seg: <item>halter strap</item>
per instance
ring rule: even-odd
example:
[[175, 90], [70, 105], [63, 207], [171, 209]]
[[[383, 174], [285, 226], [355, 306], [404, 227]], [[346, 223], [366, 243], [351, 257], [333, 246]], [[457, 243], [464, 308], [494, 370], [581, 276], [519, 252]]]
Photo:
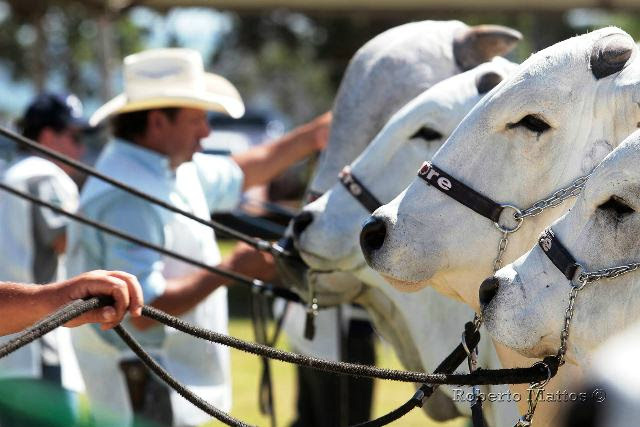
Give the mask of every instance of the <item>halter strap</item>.
[[349, 193], [365, 207], [368, 211], [372, 213], [382, 205], [382, 203], [352, 174], [350, 166], [345, 166], [340, 173], [338, 177], [340, 181]]
[[431, 163], [427, 161], [422, 166], [418, 172], [418, 176], [431, 186], [488, 219], [497, 224], [499, 223], [501, 213], [504, 207], [462, 183], [451, 176]]
[[548, 228], [543, 232], [538, 241], [540, 247], [549, 259], [568, 280], [572, 280], [574, 277], [579, 265], [571, 254], [560, 242], [551, 228]]

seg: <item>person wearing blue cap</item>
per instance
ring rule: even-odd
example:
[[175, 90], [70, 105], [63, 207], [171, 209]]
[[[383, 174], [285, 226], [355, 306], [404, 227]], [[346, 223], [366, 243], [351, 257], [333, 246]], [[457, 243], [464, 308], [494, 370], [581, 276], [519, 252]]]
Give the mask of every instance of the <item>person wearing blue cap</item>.
[[[58, 329], [7, 357], [0, 359], [0, 427], [72, 426], [77, 415], [74, 391], [82, 391], [84, 387], [67, 330]], [[8, 194], [0, 196], [0, 233], [4, 248], [0, 257], [0, 279], [10, 282], [41, 284], [55, 282], [64, 278], [63, 257], [66, 245], [65, 232], [68, 222], [66, 217]], [[82, 157], [81, 132], [88, 128], [88, 123], [82, 119], [82, 105], [76, 96], [44, 93], [37, 96], [27, 108], [18, 124], [22, 134], [46, 147], [76, 159]], [[70, 211], [75, 211], [78, 203], [78, 188], [72, 179], [66, 165], [58, 164], [19, 148], [14, 158], [4, 168], [0, 180], [6, 184]], [[27, 404], [39, 393], [46, 393], [42, 397], [55, 400], [57, 408], [54, 416], [42, 419], [42, 411], [35, 411]], [[10, 335], [2, 338], [2, 342], [11, 339]]]

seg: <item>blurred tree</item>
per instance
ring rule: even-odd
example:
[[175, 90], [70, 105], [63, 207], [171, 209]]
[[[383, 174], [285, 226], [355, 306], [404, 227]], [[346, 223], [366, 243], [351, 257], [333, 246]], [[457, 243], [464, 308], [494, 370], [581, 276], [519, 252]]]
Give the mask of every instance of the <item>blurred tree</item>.
[[[410, 13], [394, 12], [386, 14], [378, 13], [348, 13], [334, 14], [319, 12], [305, 14], [283, 9], [258, 13], [230, 14], [232, 24], [215, 51], [210, 61], [214, 69], [230, 77], [249, 101], [259, 101], [264, 98], [275, 99], [276, 108], [300, 122], [331, 107], [331, 103], [349, 60], [361, 46], [376, 35], [392, 27], [411, 21], [426, 19], [459, 19], [470, 24], [492, 23], [506, 25], [519, 29], [526, 28], [525, 33], [534, 33], [537, 21], [527, 13], [493, 14], [461, 14], [454, 11], [446, 13], [420, 12]], [[525, 43], [511, 56], [513, 60], [522, 60], [533, 50], [545, 46], [562, 37], [570, 30], [562, 23], [562, 15], [558, 15], [548, 26], [540, 40], [544, 45]]]
[[9, 12], [0, 26], [0, 59], [10, 72], [14, 80], [32, 81], [37, 91], [41, 91], [52, 85], [64, 87], [84, 98], [96, 97], [104, 99], [112, 95], [113, 77], [110, 72], [115, 59], [119, 65], [121, 56], [141, 49], [144, 31], [133, 24], [127, 15], [107, 8], [108, 2], [93, 0], [58, 0], [46, 1], [5, 0], [0, 2], [9, 5]]

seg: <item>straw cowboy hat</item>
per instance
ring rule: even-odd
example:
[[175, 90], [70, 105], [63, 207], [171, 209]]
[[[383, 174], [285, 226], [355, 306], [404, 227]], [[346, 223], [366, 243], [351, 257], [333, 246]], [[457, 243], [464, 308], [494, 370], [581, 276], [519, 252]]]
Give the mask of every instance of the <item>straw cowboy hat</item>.
[[93, 127], [110, 116], [123, 113], [157, 108], [178, 107], [187, 107], [226, 113], [235, 118], [241, 117], [245, 111], [243, 102], [236, 88], [222, 76], [205, 72], [201, 55], [196, 50], [180, 48], [151, 49], [124, 58], [124, 92], [112, 99], [102, 106], [91, 116], [89, 122]]

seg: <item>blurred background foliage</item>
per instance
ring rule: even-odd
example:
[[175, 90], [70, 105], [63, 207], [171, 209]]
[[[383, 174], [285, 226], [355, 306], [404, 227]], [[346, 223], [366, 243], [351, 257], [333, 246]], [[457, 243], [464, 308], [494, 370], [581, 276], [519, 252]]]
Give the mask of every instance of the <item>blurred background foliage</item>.
[[[253, 9], [249, 11], [221, 11], [210, 8], [151, 8], [139, 5], [142, 1], [134, 2], [86, 0], [0, 0], [0, 95], [7, 94], [0, 103], [4, 118], [15, 116], [33, 94], [46, 88], [74, 92], [87, 104], [89, 112], [121, 90], [119, 71], [122, 57], [148, 47], [177, 46], [199, 47], [209, 68], [230, 78], [239, 88], [248, 105], [277, 112], [294, 123], [300, 123], [329, 108], [348, 60], [360, 46], [375, 35], [391, 27], [410, 21], [425, 19], [459, 19], [469, 24], [491, 23], [508, 25], [521, 31], [526, 36], [511, 58], [519, 62], [533, 52], [567, 37], [606, 25], [618, 25], [637, 39], [640, 34], [640, 21], [636, 12], [599, 9], [582, 9], [548, 12], [509, 11], [489, 13], [450, 11], [336, 12], [319, 9], [311, 11]], [[180, 20], [176, 18], [176, 10], [191, 11]], [[185, 29], [200, 34], [184, 37]], [[198, 16], [208, 16], [203, 22]]]

